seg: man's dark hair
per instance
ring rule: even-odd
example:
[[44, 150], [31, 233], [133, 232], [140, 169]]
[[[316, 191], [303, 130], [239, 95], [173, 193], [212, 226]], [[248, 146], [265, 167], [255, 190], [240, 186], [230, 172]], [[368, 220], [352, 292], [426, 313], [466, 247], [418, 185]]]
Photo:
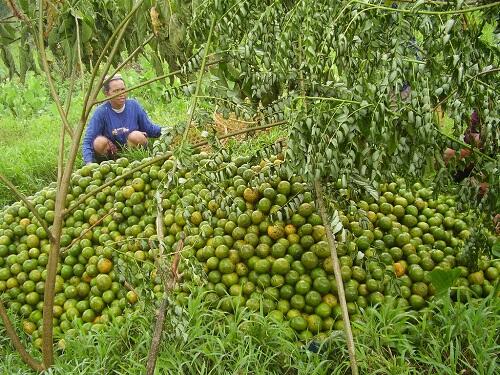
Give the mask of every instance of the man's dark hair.
[[112, 81], [121, 80], [123, 81], [123, 79], [121, 75], [119, 74], [117, 74], [112, 77], [107, 76], [103, 84], [102, 89], [105, 95], [106, 94], [108, 93], [110, 88], [110, 84]]

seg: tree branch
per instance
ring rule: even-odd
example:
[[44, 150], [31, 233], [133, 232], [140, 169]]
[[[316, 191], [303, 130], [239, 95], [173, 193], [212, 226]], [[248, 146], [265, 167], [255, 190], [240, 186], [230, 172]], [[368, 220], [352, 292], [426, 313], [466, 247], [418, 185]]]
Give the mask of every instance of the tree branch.
[[[180, 69], [179, 70], [159, 76], [153, 78], [146, 81], [140, 83], [127, 89], [124, 91], [119, 93], [112, 96], [109, 96], [105, 98], [96, 100], [92, 103], [92, 106], [99, 104], [108, 100], [114, 98], [123, 94], [123, 93], [127, 93], [144, 86], [149, 85], [149, 84], [157, 81], [162, 80], [168, 77], [177, 75], [183, 72], [183, 71], [184, 70]], [[217, 60], [213, 62], [211, 62], [206, 64], [206, 66], [209, 66], [217, 64], [223, 60]]]
[[[85, 97], [82, 114], [82, 119], [86, 119], [88, 116], [104, 80], [105, 76], [108, 71], [115, 53], [127, 27], [132, 17], [145, 0], [138, 0], [131, 11], [117, 27], [107, 42], [102, 51], [96, 63], [92, 73], [89, 85], [89, 89]], [[98, 83], [94, 86], [94, 82], [98, 74], [98, 70], [102, 61], [103, 61], [106, 53], [115, 38], [116, 40], [113, 48], [108, 57], [108, 61], [103, 72], [99, 77]]]
[[213, 31], [215, 24], [215, 18], [213, 15], [211, 22], [209, 33], [205, 47], [204, 55], [199, 73], [194, 96], [192, 100], [191, 108], [189, 110], [189, 118], [185, 129], [182, 137], [181, 146], [185, 143], [194, 115], [195, 109], [196, 109], [197, 101], [205, 68], [207, 55], [210, 47]]
[[[96, 99], [91, 94], [93, 85], [89, 85], [89, 89], [87, 90], [80, 120], [74, 134], [67, 162], [64, 168], [63, 174], [58, 185], [55, 208], [55, 216], [53, 226], [53, 240], [51, 244], [47, 266], [47, 277], [45, 281], [44, 301], [43, 310], [43, 325], [42, 348], [43, 361], [45, 368], [50, 368], [54, 363], [53, 340], [53, 309], [55, 292], [55, 281], [60, 253], [60, 238], [63, 224], [65, 208], [65, 202], [69, 187], [69, 183], [78, 151], [79, 146], [82, 133], [88, 117], [89, 98]], [[123, 36], [125, 30], [120, 30], [119, 32], [115, 31], [113, 35], [116, 39], [114, 48], [109, 55], [109, 60], [103, 74], [100, 78], [100, 83], [104, 79], [104, 75], [109, 69], [110, 63]], [[121, 24], [126, 26], [135, 12], [144, 0], [139, 0], [132, 10]], [[39, 33], [42, 30], [43, 2], [40, 0], [39, 15]], [[95, 79], [100, 62], [100, 60], [93, 72], [92, 81]], [[42, 36], [40, 37], [41, 42], [38, 46], [41, 50], [44, 46]], [[96, 96], [99, 86], [93, 91]], [[111, 45], [111, 40], [108, 40], [107, 46]], [[65, 114], [60, 112], [63, 119]], [[39, 53], [44, 54], [43, 49]], [[45, 70], [49, 67], [45, 65]]]
[[172, 270], [170, 279], [168, 278], [164, 266], [164, 252], [163, 213], [160, 194], [158, 191], [156, 195], [157, 205], [157, 212], [156, 225], [159, 244], [159, 254], [157, 258], [157, 265], [159, 272], [160, 279], [162, 280], [164, 288], [164, 296], [160, 308], [157, 313], [155, 327], [150, 350], [147, 362], [147, 375], [153, 375], [155, 370], [156, 362], [159, 350], [159, 346], [164, 325], [166, 310], [168, 306], [168, 293], [175, 285], [178, 279], [177, 268], [179, 260], [179, 255], [183, 248], [184, 242], [183, 234], [181, 232], [181, 238], [178, 243], [172, 266]]
[[323, 191], [321, 183], [317, 178], [314, 182], [315, 191], [321, 218], [326, 231], [327, 238], [331, 253], [336, 283], [337, 283], [338, 295], [341, 308], [341, 313], [344, 324], [344, 330], [346, 338], [350, 361], [352, 375], [358, 375], [358, 369], [356, 359], [354, 342], [349, 317], [340, 267], [336, 249], [336, 241], [330, 226], [330, 221], [327, 215], [323, 198]]
[[[240, 130], [230, 133], [218, 137], [219, 140], [227, 138], [236, 136], [242, 134], [265, 129], [270, 128], [281, 125], [285, 124], [288, 122], [285, 120], [277, 122], [263, 125]], [[193, 147], [198, 148], [206, 145], [209, 144], [209, 141], [203, 141], [193, 145]]]
[[[75, 15], [75, 23], [77, 32], [76, 37], [77, 35], [76, 52], [74, 59], [78, 56], [78, 64], [80, 68], [80, 72], [82, 75], [82, 79], [83, 77], [83, 66], [81, 54], [81, 44], [80, 33], [78, 19]], [[84, 79], [81, 80], [82, 84], [82, 91], [85, 92], [85, 83]], [[71, 85], [69, 97], [71, 97], [71, 93], [73, 89], [73, 85]], [[77, 71], [76, 70], [76, 63], [74, 63], [73, 72]]]
[[[479, 73], [474, 76], [470, 77], [467, 81], [468, 82], [475, 80], [480, 76], [492, 73], [495, 73], [500, 72], [500, 68], [494, 68], [489, 70], [485, 71]], [[456, 88], [449, 94], [443, 99], [437, 103], [433, 110], [435, 111], [438, 107], [448, 100], [451, 96], [458, 92], [458, 88]], [[481, 83], [485, 84], [484, 82], [480, 81]]]
[[19, 7], [14, 0], [6, 0], [7, 5], [11, 10], [14, 16], [20, 20], [29, 23], [29, 19], [28, 18], [22, 11]]
[[145, 45], [146, 45], [154, 38], [154, 34], [152, 34], [139, 46], [121, 63], [118, 66], [110, 75], [112, 77], [119, 72], [122, 67], [143, 49]]
[[308, 96], [296, 96], [293, 100], [304, 99], [318, 100], [327, 101], [332, 101], [341, 103], [356, 104], [362, 104], [360, 103], [362, 102], [345, 99], [330, 97], [309, 96]]
[[67, 132], [72, 139], [73, 136], [73, 132], [67, 118], [67, 116], [64, 110], [60, 99], [55, 88], [52, 78], [45, 51], [43, 31], [43, 3], [41, 0], [39, 3], [38, 34], [38, 48], [42, 64], [43, 69], [45, 73], [51, 94], [64, 126]]

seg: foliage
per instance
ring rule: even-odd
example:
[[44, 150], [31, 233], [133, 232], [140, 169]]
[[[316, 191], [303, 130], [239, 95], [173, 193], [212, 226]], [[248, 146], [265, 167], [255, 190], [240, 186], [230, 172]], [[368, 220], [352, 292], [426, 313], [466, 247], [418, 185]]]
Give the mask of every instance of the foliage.
[[[399, 1], [391, 7], [384, 7], [375, 2], [353, 1], [219, 1], [205, 1], [199, 7], [187, 34], [194, 45], [201, 44], [208, 29], [210, 17], [217, 17], [215, 49], [226, 52], [226, 61], [213, 72], [219, 80], [208, 96], [223, 97], [217, 104], [232, 109], [236, 106], [264, 107], [281, 98], [287, 99], [284, 114], [290, 125], [287, 159], [290, 170], [301, 170], [312, 180], [318, 177], [335, 180], [355, 174], [368, 181], [380, 180], [394, 172], [414, 179], [421, 178], [428, 170], [443, 169], [442, 150], [462, 134], [473, 110], [478, 110], [481, 120], [484, 153], [494, 155], [492, 160], [479, 153], [474, 174], [478, 180], [490, 180], [498, 175], [497, 147], [500, 136], [498, 124], [498, 91], [494, 83], [498, 75], [499, 51], [495, 44], [487, 43], [481, 37], [486, 28], [493, 39], [498, 41], [498, 35], [491, 35], [491, 27], [497, 24], [498, 7], [496, 2], [472, 12], [475, 8], [464, 3], [408, 4]], [[443, 135], [435, 110], [442, 107], [453, 121], [451, 138]], [[436, 175], [442, 187], [450, 183], [450, 174], [449, 170]], [[494, 211], [493, 201], [485, 199], [484, 209]], [[491, 185], [490, 198], [496, 196], [497, 184]]]
[[[498, 92], [494, 85], [499, 51], [481, 37], [486, 24], [496, 26], [497, 2], [474, 7], [467, 4], [434, 3], [398, 4], [392, 7], [356, 0], [337, 2], [303, 0], [266, 2], [214, 0], [195, 4], [193, 11], [194, 21], [189, 30], [187, 54], [202, 47], [210, 24], [217, 18], [215, 52], [224, 51], [224, 61], [213, 72], [213, 84], [207, 87], [204, 97], [214, 99], [225, 112], [233, 111], [261, 121], [274, 117], [286, 119], [290, 124], [287, 160], [288, 173], [299, 171], [310, 180], [357, 181], [362, 188], [396, 173], [415, 179], [427, 172], [437, 170], [436, 179], [444, 187], [449, 183], [450, 173], [445, 171], [441, 150], [459, 137], [472, 109], [479, 113], [482, 123], [482, 152], [474, 151], [476, 167], [472, 172], [476, 181], [488, 181], [491, 189], [480, 202], [481, 208], [492, 213], [496, 208], [498, 165]], [[91, 23], [101, 15], [91, 13], [97, 5], [87, 2], [45, 3], [49, 14], [45, 21], [45, 36], [53, 62], [60, 61], [66, 67], [77, 67], [76, 61], [83, 56], [83, 63], [90, 67], [97, 53], [90, 49], [93, 31]], [[14, 32], [24, 37], [26, 29], [34, 34], [35, 7], [30, 2], [20, 2], [23, 8], [11, 10], [23, 21]], [[53, 289], [57, 259], [54, 250], [50, 257], [44, 313], [51, 325]], [[456, 372], [477, 366], [473, 359], [455, 360], [456, 356], [446, 355], [444, 367]], [[134, 21], [135, 28], [132, 39], [138, 47], [146, 37], [141, 21], [148, 18], [145, 8]], [[453, 121], [450, 136], [441, 131], [436, 110], [444, 110]], [[68, 165], [58, 190], [56, 206], [64, 203], [72, 160]], [[63, 214], [56, 210], [54, 249], [58, 250]], [[434, 366], [432, 353], [418, 359], [433, 371], [444, 366], [439, 362]], [[153, 32], [158, 35], [159, 14], [155, 7], [149, 11]], [[44, 355], [52, 350], [50, 325], [43, 324], [48, 330], [44, 336]], [[207, 367], [218, 368], [214, 358], [208, 357], [197, 370], [201, 373]], [[107, 41], [105, 30], [112, 31], [113, 25], [102, 23], [100, 32]], [[463, 190], [470, 197], [478, 184], [471, 184]], [[3, 49], [3, 56], [12, 73], [12, 60]], [[369, 372], [381, 367], [362, 362]], [[22, 42], [22, 51], [29, 50], [29, 39]], [[159, 67], [156, 47], [151, 60]], [[29, 61], [29, 55], [20, 53], [20, 62]], [[86, 118], [84, 112], [78, 133], [79, 137]], [[170, 42], [172, 19], [167, 16]], [[451, 350], [464, 343], [454, 341]], [[130, 1], [125, 4], [130, 10], [135, 4]], [[104, 46], [96, 36], [95, 46]], [[135, 48], [129, 44], [124, 47], [129, 52]], [[67, 15], [67, 19], [56, 19], [59, 14]], [[489, 368], [486, 361], [478, 367]], [[261, 116], [263, 107], [269, 116]], [[453, 163], [451, 170], [462, 167]], [[288, 368], [281, 363], [276, 369]], [[51, 354], [45, 362], [51, 365]], [[227, 336], [226, 326], [222, 326], [223, 333]], [[480, 16], [471, 15], [474, 9]], [[262, 364], [262, 357], [254, 362]], [[150, 2], [138, 1], [145, 6]]]
[[[48, 47], [50, 62], [59, 68], [63, 74], [68, 75], [79, 59], [88, 71], [94, 66], [107, 41], [117, 26], [130, 11], [134, 5], [133, 1], [124, 1], [108, 0], [104, 1], [86, 0], [46, 2], [44, 6], [47, 15], [44, 22], [44, 39]], [[162, 62], [166, 62], [175, 71], [191, 54], [184, 37], [186, 24], [190, 17], [191, 3], [180, 0], [170, 1], [157, 1], [147, 0], [142, 2], [140, 10], [133, 19], [127, 35], [121, 46], [123, 53], [130, 53], [143, 44], [150, 34], [156, 35], [148, 44], [152, 47], [143, 54], [147, 56], [158, 75], [163, 74]], [[15, 46], [19, 56], [2, 54], [3, 60], [11, 74], [18, 73], [23, 77], [27, 70], [35, 66], [36, 56], [33, 56], [33, 23], [37, 16], [38, 7], [37, 2], [27, 1], [10, 1], [16, 8], [22, 19], [10, 16], [14, 13], [1, 1], [0, 6], [0, 39], [3, 45]], [[115, 63], [120, 59], [116, 56]], [[4, 17], [8, 19], [2, 23]]]
[[49, 104], [49, 94], [47, 89], [39, 77], [32, 74], [29, 74], [23, 85], [15, 80], [11, 80], [0, 84], [0, 113], [10, 114], [17, 118], [25, 118], [34, 117], [46, 111], [46, 108]]
[[[434, 303], [427, 312], [418, 317], [393, 308], [389, 305], [382, 306], [379, 312], [368, 308], [366, 322], [355, 323], [355, 330], [362, 330], [357, 335], [358, 358], [362, 369], [369, 373], [374, 373], [379, 369], [380, 373], [408, 374], [431, 373], [454, 374], [464, 372], [487, 374], [494, 374], [496, 355], [500, 349], [494, 337], [494, 333], [485, 329], [484, 323], [495, 331], [498, 321], [495, 317], [499, 308], [498, 299], [490, 298], [480, 302], [475, 301], [468, 304], [452, 304], [448, 301]], [[385, 356], [376, 355], [385, 352]]]
[[267, 147], [275, 144], [278, 139], [283, 139], [286, 135], [285, 129], [280, 128], [276, 128], [270, 130], [255, 137], [249, 137], [243, 142], [238, 142], [240, 141], [230, 139], [227, 144], [227, 149], [235, 155], [248, 156], [255, 157], [256, 153], [261, 158], [268, 155], [262, 155], [261, 152], [266, 150]]

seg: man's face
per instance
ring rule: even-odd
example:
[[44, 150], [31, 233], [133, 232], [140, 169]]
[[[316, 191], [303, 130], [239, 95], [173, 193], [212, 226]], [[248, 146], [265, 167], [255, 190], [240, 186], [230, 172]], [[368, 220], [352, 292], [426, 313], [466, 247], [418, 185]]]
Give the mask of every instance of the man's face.
[[109, 97], [115, 95], [119, 93], [123, 93], [122, 94], [111, 99], [109, 99], [110, 103], [113, 108], [118, 109], [122, 108], [125, 102], [127, 95], [127, 94], [123, 92], [126, 88], [125, 87], [124, 81], [120, 79], [118, 79], [110, 82], [109, 86], [109, 90], [106, 95]]

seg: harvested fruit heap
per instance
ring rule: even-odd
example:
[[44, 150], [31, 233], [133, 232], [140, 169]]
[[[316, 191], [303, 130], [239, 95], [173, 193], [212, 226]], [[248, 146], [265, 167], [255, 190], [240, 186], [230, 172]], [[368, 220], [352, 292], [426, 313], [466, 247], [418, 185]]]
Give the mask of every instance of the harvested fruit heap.
[[[156, 194], [160, 194], [163, 213], [165, 252], [173, 253], [182, 233], [186, 235], [180, 271], [184, 271], [184, 287], [178, 291], [179, 302], [186, 297], [194, 280], [201, 277], [205, 300], [214, 307], [230, 312], [238, 305], [287, 321], [297, 331], [300, 339], [308, 339], [319, 332], [342, 328], [335, 278], [324, 226], [316, 210], [312, 195], [300, 176], [286, 177], [279, 155], [252, 165], [251, 158], [198, 155], [194, 156], [196, 166], [182, 167], [171, 157], [163, 162], [149, 165], [78, 203], [78, 198], [140, 165], [122, 158], [114, 162], [87, 165], [73, 174], [67, 205], [71, 210], [65, 221], [54, 308], [56, 337], [76, 327], [100, 327], [111, 319], [120, 320], [140, 297], [124, 287], [125, 280], [139, 291], [150, 287], [158, 297], [163, 292], [154, 263], [159, 251], [155, 223], [157, 211]], [[379, 200], [360, 201], [347, 213], [338, 217], [347, 231], [337, 235], [341, 269], [350, 316], [359, 319], [360, 308], [390, 300], [413, 309], [421, 309], [435, 292], [430, 276], [431, 270], [459, 268], [460, 275], [452, 292], [454, 297], [482, 297], [492, 292], [499, 278], [500, 260], [481, 257], [477, 272], [469, 272], [465, 265], [462, 245], [469, 235], [467, 214], [457, 211], [452, 197], [432, 198], [432, 191], [417, 184], [409, 188], [402, 179], [381, 186]], [[11, 310], [21, 314], [25, 332], [32, 335], [36, 345], [40, 344], [44, 284], [49, 248], [48, 235], [23, 203], [15, 203], [0, 214], [0, 296], [6, 299]], [[39, 213], [50, 225], [54, 218], [55, 188], [47, 188], [31, 198]], [[491, 245], [499, 239], [491, 235]]]

